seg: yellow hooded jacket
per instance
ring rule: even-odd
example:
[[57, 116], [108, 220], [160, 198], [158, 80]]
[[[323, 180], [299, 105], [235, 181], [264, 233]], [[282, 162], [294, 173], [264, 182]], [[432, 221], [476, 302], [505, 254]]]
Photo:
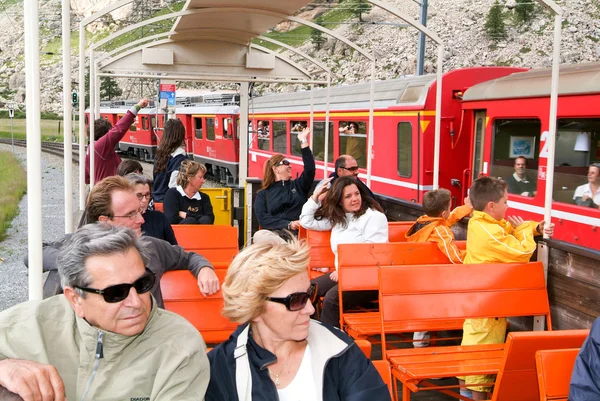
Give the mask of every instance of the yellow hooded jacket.
[[465, 251], [458, 249], [454, 241], [454, 235], [450, 228], [464, 217], [469, 215], [473, 210], [470, 206], [464, 205], [454, 209], [447, 219], [440, 217], [430, 217], [426, 215], [419, 217], [417, 221], [407, 232], [405, 235], [407, 242], [435, 242], [443, 254], [447, 256], [451, 263], [456, 264], [462, 264], [465, 257]]
[[[536, 248], [534, 236], [540, 234], [537, 230], [538, 223], [532, 221], [526, 222], [515, 228], [504, 219], [498, 221], [485, 212], [474, 211], [468, 226], [466, 256], [464, 260], [464, 264], [528, 262]], [[463, 328], [463, 336], [462, 345], [487, 344], [504, 343], [506, 331], [506, 318], [485, 318], [483, 319], [466, 319]], [[489, 387], [480, 384], [493, 382], [493, 375], [480, 375], [474, 376], [458, 377], [465, 380], [469, 389], [482, 392], [489, 391]]]

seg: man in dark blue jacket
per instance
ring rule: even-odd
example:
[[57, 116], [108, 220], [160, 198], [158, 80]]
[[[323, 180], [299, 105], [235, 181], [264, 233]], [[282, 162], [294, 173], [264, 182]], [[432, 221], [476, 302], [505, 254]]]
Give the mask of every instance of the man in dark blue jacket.
[[[362, 187], [367, 194], [373, 199], [376, 200], [375, 196], [371, 190], [358, 178], [359, 172], [359, 167], [357, 162], [355, 158], [349, 155], [342, 155], [336, 159], [335, 164], [335, 171], [328, 176], [332, 178], [331, 185], [339, 177], [349, 176], [353, 176], [356, 180], [358, 186]], [[321, 184], [320, 182], [315, 189], [315, 191]]]
[[593, 324], [588, 337], [584, 343], [576, 360], [572, 375], [569, 396], [569, 401], [583, 401], [600, 400], [600, 318], [597, 318]]

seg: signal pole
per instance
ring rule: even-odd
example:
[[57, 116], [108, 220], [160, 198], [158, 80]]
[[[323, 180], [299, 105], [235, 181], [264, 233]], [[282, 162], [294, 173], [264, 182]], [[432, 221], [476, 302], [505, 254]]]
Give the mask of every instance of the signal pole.
[[[419, 32], [418, 41], [418, 49], [417, 60], [416, 75], [424, 75], [424, 64], [425, 50], [426, 44], [425, 42], [426, 38], [423, 32]], [[420, 23], [424, 26], [426, 26], [427, 16], [428, 0], [423, 0], [419, 1], [414, 1], [420, 5]]]

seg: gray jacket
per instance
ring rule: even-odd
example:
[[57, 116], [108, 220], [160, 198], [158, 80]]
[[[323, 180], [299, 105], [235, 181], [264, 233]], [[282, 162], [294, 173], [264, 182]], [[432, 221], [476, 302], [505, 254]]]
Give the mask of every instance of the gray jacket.
[[84, 319], [77, 317], [64, 295], [58, 295], [42, 301], [33, 301], [22, 303], [0, 313], [0, 359], [22, 359], [55, 366], [64, 381], [67, 400], [106, 401], [110, 400], [203, 401], [210, 374], [205, 344], [199, 332], [182, 317], [153, 306], [145, 329], [137, 335], [127, 336], [101, 330], [91, 325]]
[[[160, 287], [160, 280], [162, 276], [166, 271], [175, 270], [189, 270], [197, 277], [202, 267], [214, 268], [207, 259], [200, 255], [192, 252], [186, 252], [179, 246], [171, 244], [163, 240], [148, 236], [144, 236], [140, 238], [146, 243], [149, 254], [149, 262], [147, 267], [156, 274], [156, 283], [151, 292], [160, 308], [164, 308], [164, 304]], [[57, 261], [63, 244], [70, 236], [68, 233], [63, 239], [53, 243], [45, 244], [43, 250], [43, 271], [58, 271]], [[28, 267], [28, 257], [26, 256], [24, 262]]]

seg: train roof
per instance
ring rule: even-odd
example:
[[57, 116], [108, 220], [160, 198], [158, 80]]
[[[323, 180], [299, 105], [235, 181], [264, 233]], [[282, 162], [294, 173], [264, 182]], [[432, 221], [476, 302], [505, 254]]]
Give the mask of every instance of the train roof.
[[176, 114], [239, 114], [240, 110], [240, 107], [236, 105], [195, 104], [190, 105], [185, 107], [176, 107]]
[[[539, 97], [550, 97], [552, 68], [543, 69], [535, 69], [525, 72], [514, 73], [505, 77], [487, 81], [473, 86], [464, 92], [463, 101], [469, 101]], [[559, 95], [570, 95], [596, 93], [600, 92], [600, 63], [585, 63], [587, 64], [567, 65], [560, 66], [559, 89]]]
[[[399, 105], [424, 107], [429, 88], [436, 79], [436, 75], [425, 75], [423, 76], [413, 76], [375, 82], [374, 95], [374, 108], [382, 108]], [[311, 91], [302, 92], [286, 93], [264, 96], [252, 99], [250, 105], [251, 111], [258, 112], [267, 111], [276, 112], [299, 111], [310, 111]], [[330, 87], [330, 110], [349, 110], [368, 109], [370, 100], [370, 82]], [[315, 110], [326, 110], [327, 88], [313, 89], [313, 102]]]

